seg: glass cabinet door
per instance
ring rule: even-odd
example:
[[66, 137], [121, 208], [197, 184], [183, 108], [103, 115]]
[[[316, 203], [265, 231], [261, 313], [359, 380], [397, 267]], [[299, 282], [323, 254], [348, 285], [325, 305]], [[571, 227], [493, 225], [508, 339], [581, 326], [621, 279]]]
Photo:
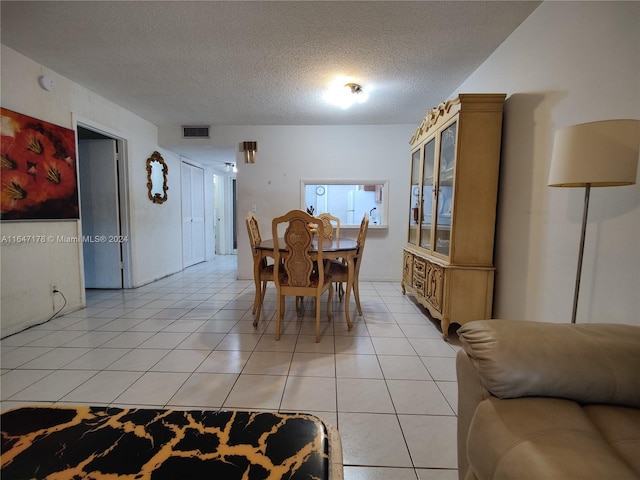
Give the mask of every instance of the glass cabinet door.
[[418, 223], [419, 213], [417, 207], [420, 201], [420, 187], [419, 183], [420, 179], [420, 160], [421, 150], [418, 149], [412, 153], [411, 170], [410, 203], [410, 207], [408, 241], [411, 244], [418, 245], [418, 232], [419, 234]]
[[422, 195], [420, 209], [421, 222], [420, 246], [426, 249], [431, 249], [431, 236], [432, 230], [434, 186], [435, 156], [435, 137], [424, 146], [424, 161], [422, 183]]
[[454, 123], [441, 132], [440, 143], [438, 177], [436, 205], [434, 210], [436, 215], [435, 244], [435, 251], [440, 254], [447, 256], [450, 254], [450, 244], [451, 222], [453, 210], [453, 182], [456, 156], [455, 155], [456, 143], [457, 123]]

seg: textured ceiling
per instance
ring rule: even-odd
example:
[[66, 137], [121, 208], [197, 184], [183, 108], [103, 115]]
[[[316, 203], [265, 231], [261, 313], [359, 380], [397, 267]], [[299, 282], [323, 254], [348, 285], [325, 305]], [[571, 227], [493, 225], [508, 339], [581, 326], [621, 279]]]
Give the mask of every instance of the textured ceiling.
[[[364, 2], [346, 1], [167, 1], [141, 2], [75, 1], [15, 2], [1, 1], [1, 43], [160, 126], [171, 125], [269, 125], [418, 124], [428, 109], [440, 103], [463, 82], [541, 2], [509, 1], [368, 1]], [[325, 89], [337, 75], [350, 76], [371, 94], [367, 103], [343, 110], [324, 102]]]

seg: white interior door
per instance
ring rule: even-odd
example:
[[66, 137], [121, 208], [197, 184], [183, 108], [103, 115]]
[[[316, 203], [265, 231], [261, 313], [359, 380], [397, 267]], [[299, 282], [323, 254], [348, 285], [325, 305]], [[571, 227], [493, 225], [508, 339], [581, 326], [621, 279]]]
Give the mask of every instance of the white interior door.
[[205, 258], [205, 225], [204, 202], [204, 169], [192, 166], [191, 171], [192, 179], [191, 183], [192, 201], [192, 253], [194, 263], [204, 262]]
[[116, 141], [112, 139], [99, 140], [79, 140], [79, 167], [81, 202], [81, 215], [83, 240], [82, 245], [84, 262], [85, 288], [122, 288], [122, 261], [120, 239], [120, 229]]
[[200, 168], [183, 162], [181, 167], [182, 187], [182, 220], [183, 252], [183, 266], [186, 267], [201, 262], [205, 260], [205, 241], [204, 218], [204, 170]]
[[191, 178], [190, 165], [182, 162], [181, 169], [182, 193], [182, 223], [183, 257], [183, 268], [193, 264], [192, 260], [193, 256], [192, 241], [192, 232], [191, 225], [192, 221], [191, 212], [192, 208], [191, 203]]

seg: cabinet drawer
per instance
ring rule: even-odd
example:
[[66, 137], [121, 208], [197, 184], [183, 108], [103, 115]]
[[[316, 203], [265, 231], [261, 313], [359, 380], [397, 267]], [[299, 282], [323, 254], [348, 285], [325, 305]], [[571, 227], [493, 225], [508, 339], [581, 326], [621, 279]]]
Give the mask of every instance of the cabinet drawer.
[[417, 275], [414, 275], [413, 280], [413, 287], [416, 291], [417, 294], [424, 297], [425, 295], [425, 289], [426, 283], [425, 278], [421, 277]]
[[418, 257], [414, 257], [414, 275], [422, 277], [424, 279], [426, 275], [427, 266], [427, 262], [424, 260]]

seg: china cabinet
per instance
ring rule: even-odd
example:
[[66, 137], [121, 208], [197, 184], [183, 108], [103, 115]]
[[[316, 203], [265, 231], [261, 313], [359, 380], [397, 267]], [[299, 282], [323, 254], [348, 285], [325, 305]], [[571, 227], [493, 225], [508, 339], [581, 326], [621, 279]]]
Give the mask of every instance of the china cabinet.
[[427, 308], [431, 316], [440, 320], [443, 335], [446, 339], [450, 323], [463, 324], [473, 320], [491, 318], [492, 308], [494, 272], [493, 253], [500, 155], [503, 105], [506, 94], [461, 94], [430, 110], [410, 140], [411, 161], [410, 209], [408, 217], [408, 241], [403, 254], [402, 291], [413, 295], [419, 303]]

